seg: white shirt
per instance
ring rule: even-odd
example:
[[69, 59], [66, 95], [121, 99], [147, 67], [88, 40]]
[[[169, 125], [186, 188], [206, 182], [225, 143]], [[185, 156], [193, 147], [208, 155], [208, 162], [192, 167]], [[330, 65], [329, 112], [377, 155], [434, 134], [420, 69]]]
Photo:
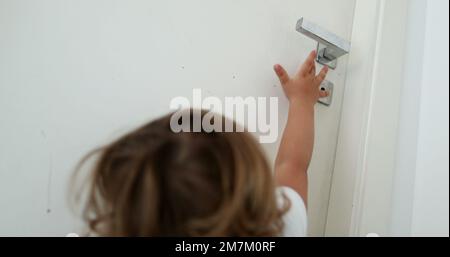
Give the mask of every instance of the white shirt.
[[288, 237], [302, 237], [307, 236], [307, 213], [305, 204], [300, 195], [295, 191], [291, 188], [287, 187], [277, 187], [277, 200], [280, 207], [282, 207], [285, 199], [282, 196], [282, 192], [289, 199], [290, 203], [290, 208], [283, 217], [284, 224], [284, 228], [281, 236]]

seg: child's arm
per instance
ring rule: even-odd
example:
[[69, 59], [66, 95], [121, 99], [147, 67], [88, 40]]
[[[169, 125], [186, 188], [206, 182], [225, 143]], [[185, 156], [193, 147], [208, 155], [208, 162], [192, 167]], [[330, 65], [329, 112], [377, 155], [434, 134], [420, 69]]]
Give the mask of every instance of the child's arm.
[[275, 176], [278, 184], [292, 188], [300, 194], [306, 205], [307, 199], [307, 170], [311, 159], [314, 142], [314, 106], [319, 98], [327, 96], [327, 92], [320, 90], [320, 85], [326, 76], [329, 69], [325, 66], [316, 77], [315, 62], [316, 51], [312, 51], [297, 73], [292, 78], [288, 75], [281, 65], [275, 65], [274, 69], [283, 87], [284, 92], [290, 103], [287, 123], [283, 133], [275, 164]]

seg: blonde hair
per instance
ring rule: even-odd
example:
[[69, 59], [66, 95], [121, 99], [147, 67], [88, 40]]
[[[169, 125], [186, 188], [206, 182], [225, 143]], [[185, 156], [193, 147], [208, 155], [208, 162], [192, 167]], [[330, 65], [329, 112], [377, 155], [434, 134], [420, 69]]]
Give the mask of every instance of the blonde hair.
[[[275, 193], [275, 186], [270, 167], [259, 145], [249, 133], [202, 132], [196, 133], [181, 132], [176, 134], [170, 130], [170, 114], [145, 125], [125, 135], [114, 142], [91, 153], [81, 160], [77, 170], [94, 155], [99, 155], [89, 175], [89, 181], [83, 213], [90, 231], [103, 236], [275, 236], [280, 234], [283, 227], [282, 217], [289, 206], [279, 208]], [[192, 110], [188, 110], [190, 115], [192, 121]], [[202, 110], [202, 117], [207, 113]]]

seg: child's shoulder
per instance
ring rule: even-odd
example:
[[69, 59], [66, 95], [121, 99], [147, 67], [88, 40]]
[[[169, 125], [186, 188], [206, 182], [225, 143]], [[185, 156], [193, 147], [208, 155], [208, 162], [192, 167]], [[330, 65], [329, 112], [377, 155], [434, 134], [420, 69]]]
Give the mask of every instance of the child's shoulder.
[[291, 237], [297, 237], [306, 236], [307, 230], [307, 213], [305, 203], [301, 197], [296, 191], [289, 187], [283, 186], [277, 187], [277, 200], [280, 208], [284, 207], [287, 199], [290, 203], [289, 205], [290, 207], [283, 217], [284, 225], [282, 236]]

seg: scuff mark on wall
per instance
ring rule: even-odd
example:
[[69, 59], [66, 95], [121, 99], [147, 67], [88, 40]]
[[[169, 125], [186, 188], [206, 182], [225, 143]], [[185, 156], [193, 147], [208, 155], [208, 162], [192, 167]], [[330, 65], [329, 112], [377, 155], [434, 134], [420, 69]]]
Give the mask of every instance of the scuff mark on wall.
[[[49, 152], [48, 150], [49, 155], [48, 157], [49, 167], [47, 183], [47, 190], [46, 209], [46, 213], [49, 214], [51, 213], [51, 194], [52, 184], [53, 164], [53, 156], [50, 145], [49, 148]], [[44, 139], [47, 143], [47, 145], [49, 145], [48, 138], [46, 132], [43, 130], [41, 130], [41, 134]]]

